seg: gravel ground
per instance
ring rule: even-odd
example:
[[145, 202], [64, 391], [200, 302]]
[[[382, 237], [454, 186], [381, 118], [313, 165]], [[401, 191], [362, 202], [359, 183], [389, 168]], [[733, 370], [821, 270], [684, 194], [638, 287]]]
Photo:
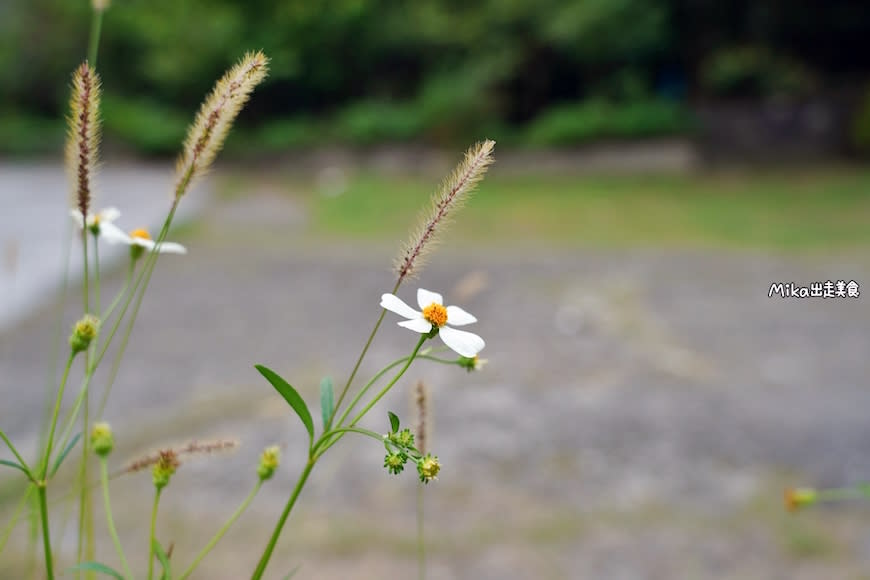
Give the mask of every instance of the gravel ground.
[[[467, 250], [445, 245], [417, 281], [399, 291], [410, 302], [416, 285], [443, 291], [449, 303], [460, 303], [481, 320], [473, 329], [486, 338], [489, 363], [479, 374], [422, 362], [411, 369], [368, 422], [370, 429], [385, 430], [387, 408], [411, 422], [411, 390], [420, 379], [431, 388], [431, 447], [444, 463], [440, 481], [425, 488], [430, 578], [596, 578], [619, 579], [724, 578], [781, 579], [862, 578], [870, 566], [870, 514], [863, 504], [833, 506], [791, 516], [782, 510], [782, 487], [796, 484], [841, 485], [870, 478], [870, 393], [867, 389], [870, 313], [864, 296], [857, 299], [769, 299], [770, 282], [853, 279], [870, 287], [870, 264], [858, 258], [812, 259], [745, 253], [545, 250], [530, 244], [527, 250]], [[285, 446], [282, 469], [195, 577], [219, 579], [247, 578], [303, 462], [305, 431], [251, 365], [264, 363], [286, 376], [315, 407], [317, 383], [324, 374], [344, 378], [376, 317], [378, 297], [390, 288], [392, 248], [376, 244], [325, 244], [307, 234], [305, 213], [290, 198], [256, 193], [243, 201], [215, 200], [181, 241], [189, 245], [190, 255], [161, 257], [105, 416], [116, 428], [118, 465], [142, 451], [193, 438], [232, 436], [243, 442], [237, 453], [183, 464], [165, 495], [158, 532], [183, 567], [251, 487], [258, 450], [275, 441]], [[348, 437], [318, 465], [268, 571], [276, 579], [301, 563], [299, 578], [409, 578], [415, 576], [415, 474], [389, 477], [382, 468], [383, 451], [373, 442]], [[33, 450], [54, 320], [48, 306], [0, 337], [0, 424], [22, 447]], [[122, 537], [140, 564], [150, 498], [150, 476], [143, 474], [117, 480], [113, 496]], [[389, 315], [361, 371], [361, 378], [410, 351], [414, 337]], [[105, 374], [98, 374], [97, 394], [105, 383]], [[70, 308], [64, 326], [77, 316]]]

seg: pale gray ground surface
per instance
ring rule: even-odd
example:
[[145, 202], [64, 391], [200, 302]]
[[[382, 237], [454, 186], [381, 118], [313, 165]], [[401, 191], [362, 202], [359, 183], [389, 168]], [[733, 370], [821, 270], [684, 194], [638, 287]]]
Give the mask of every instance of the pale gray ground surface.
[[[439, 290], [480, 318], [474, 329], [487, 339], [488, 366], [476, 375], [430, 363], [416, 364], [365, 426], [384, 431], [388, 408], [410, 421], [410, 391], [423, 378], [432, 390], [431, 446], [445, 465], [439, 481], [425, 489], [431, 578], [570, 578], [643, 579], [702, 578], [801, 579], [860, 578], [870, 565], [870, 511], [861, 503], [791, 515], [782, 513], [782, 486], [791, 484], [838, 485], [870, 478], [868, 300], [787, 300], [767, 298], [770, 281], [852, 279], [870, 284], [866, 259], [813, 260], [712, 252], [477, 250], [448, 245], [434, 256], [418, 285]], [[391, 286], [392, 248], [373, 244], [322, 245], [307, 235], [305, 212], [288, 198], [255, 192], [248, 199], [216, 202], [202, 216], [200, 226], [179, 240], [189, 245], [190, 255], [161, 257], [105, 416], [114, 425], [119, 446], [111, 461], [120, 466], [141, 451], [194, 438], [229, 436], [243, 441], [238, 453], [183, 464], [165, 495], [158, 533], [182, 568], [248, 491], [260, 448], [275, 441], [285, 445], [283, 466], [195, 578], [247, 578], [303, 463], [304, 429], [252, 366], [260, 361], [288, 377], [311, 403], [318, 427], [317, 384], [323, 374], [343, 379], [377, 315], [378, 297]], [[287, 528], [266, 577], [279, 578], [301, 562], [298, 578], [415, 578], [414, 473], [391, 478], [382, 468], [383, 451], [375, 442], [348, 437], [319, 464]], [[46, 308], [0, 338], [0, 425], [32, 453], [42, 401], [53, 318]], [[141, 568], [151, 490], [149, 474], [119, 479], [113, 487], [116, 516], [129, 554]], [[359, 375], [365, 379], [384, 364], [410, 351], [414, 337], [388, 317]], [[399, 291], [411, 302], [416, 282]], [[96, 382], [96, 398], [106, 382], [102, 372]], [[115, 563], [107, 541], [101, 556]], [[23, 527], [13, 547], [24, 549]], [[73, 548], [69, 524], [65, 550]], [[76, 317], [70, 307], [63, 328]]]

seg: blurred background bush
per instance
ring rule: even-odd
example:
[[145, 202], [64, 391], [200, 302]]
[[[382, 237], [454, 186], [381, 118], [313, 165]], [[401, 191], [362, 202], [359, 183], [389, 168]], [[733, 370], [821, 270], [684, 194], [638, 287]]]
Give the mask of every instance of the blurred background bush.
[[[216, 77], [244, 51], [260, 47], [274, 59], [270, 77], [230, 143], [230, 152], [272, 151], [338, 143], [360, 145], [413, 141], [453, 147], [483, 135], [516, 146], [571, 146], [595, 141], [696, 134], [703, 125], [695, 114], [698, 104], [749, 99], [831, 99], [846, 110], [840, 146], [867, 152], [867, 104], [860, 94], [870, 63], [866, 40], [870, 34], [870, 5], [852, 0], [767, 0], [720, 2], [713, 0], [484, 0], [476, 3], [451, 0], [335, 0], [331, 2], [199, 0], [117, 0], [106, 14], [99, 66], [106, 88], [105, 119], [107, 139], [143, 154], [174, 154], [189, 118]], [[84, 0], [5, 0], [0, 10], [0, 148], [8, 154], [56, 151], [64, 133], [62, 121], [70, 72], [86, 51], [91, 6]]]

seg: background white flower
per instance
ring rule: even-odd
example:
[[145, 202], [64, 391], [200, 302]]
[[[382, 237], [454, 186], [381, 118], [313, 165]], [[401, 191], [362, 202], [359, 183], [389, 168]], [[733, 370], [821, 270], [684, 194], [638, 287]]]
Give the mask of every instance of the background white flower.
[[416, 310], [409, 306], [395, 295], [387, 293], [383, 294], [380, 305], [384, 308], [408, 319], [398, 323], [398, 325], [422, 334], [430, 333], [434, 328], [439, 328], [439, 335], [445, 344], [460, 355], [466, 357], [473, 357], [485, 347], [485, 341], [478, 335], [465, 331], [458, 330], [446, 325], [461, 326], [477, 322], [476, 318], [458, 306], [443, 306], [443, 299], [441, 295], [421, 288], [417, 293], [418, 304], [422, 311]]
[[[111, 231], [104, 232], [103, 235], [109, 243], [123, 243], [127, 245], [140, 247], [150, 251], [154, 251], [157, 245], [151, 238], [150, 234], [144, 229], [138, 229], [134, 230], [128, 235], [115, 226]], [[158, 253], [162, 253], [187, 254], [186, 248], [180, 244], [165, 241], [160, 243]]]
[[125, 235], [113, 222], [119, 218], [121, 214], [117, 208], [110, 207], [102, 210], [96, 213], [88, 213], [86, 220], [83, 220], [81, 212], [77, 209], [70, 210], [70, 214], [76, 224], [80, 229], [86, 226], [91, 231], [97, 235], [106, 238], [109, 242], [113, 238], [117, 238], [119, 234], [123, 236]]

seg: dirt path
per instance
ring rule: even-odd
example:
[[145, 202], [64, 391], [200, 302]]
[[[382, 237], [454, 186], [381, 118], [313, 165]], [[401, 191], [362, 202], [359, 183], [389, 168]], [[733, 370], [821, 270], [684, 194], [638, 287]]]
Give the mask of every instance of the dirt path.
[[[433, 391], [431, 445], [444, 464], [440, 481], [425, 490], [431, 578], [601, 578], [616, 579], [735, 578], [781, 579], [856, 578], [870, 565], [869, 512], [863, 504], [812, 511], [797, 517], [782, 513], [781, 493], [786, 484], [838, 485], [870, 478], [868, 299], [768, 299], [770, 282], [854, 279], [870, 287], [867, 261], [810, 261], [749, 254], [650, 252], [464, 252], [447, 246], [435, 256], [419, 284], [442, 292], [480, 318], [475, 330], [487, 339], [485, 370], [475, 375], [436, 365], [416, 364], [367, 426], [385, 430], [387, 408], [410, 420], [410, 389], [421, 378]], [[253, 198], [246, 213], [215, 204], [202, 218], [203, 227], [181, 240], [192, 248], [188, 256], [161, 259], [106, 415], [117, 431], [119, 463], [144, 449], [194, 438], [232, 436], [244, 442], [238, 454], [184, 464], [166, 494], [159, 533], [185, 563], [248, 491], [260, 448], [275, 441], [285, 444], [284, 466], [197, 577], [233, 580], [247, 576], [276, 519], [302, 461], [303, 429], [251, 366], [261, 361], [286, 375], [313, 405], [321, 375], [344, 376], [376, 316], [378, 297], [389, 286], [392, 249], [376, 245], [320, 246], [306, 237], [304, 228], [284, 228], [286, 220], [305, 221], [292, 203]], [[390, 478], [381, 467], [383, 450], [373, 443], [348, 439], [318, 466], [269, 571], [277, 579], [301, 562], [300, 578], [411, 578], [415, 572], [413, 473]], [[33, 441], [51, 320], [46, 311], [0, 338], [0, 423], [16, 440]], [[147, 518], [150, 476], [119, 479], [114, 494], [122, 534], [134, 554]], [[360, 376], [365, 377], [411, 349], [413, 336], [388, 318]], [[414, 284], [399, 292], [410, 301]]]

